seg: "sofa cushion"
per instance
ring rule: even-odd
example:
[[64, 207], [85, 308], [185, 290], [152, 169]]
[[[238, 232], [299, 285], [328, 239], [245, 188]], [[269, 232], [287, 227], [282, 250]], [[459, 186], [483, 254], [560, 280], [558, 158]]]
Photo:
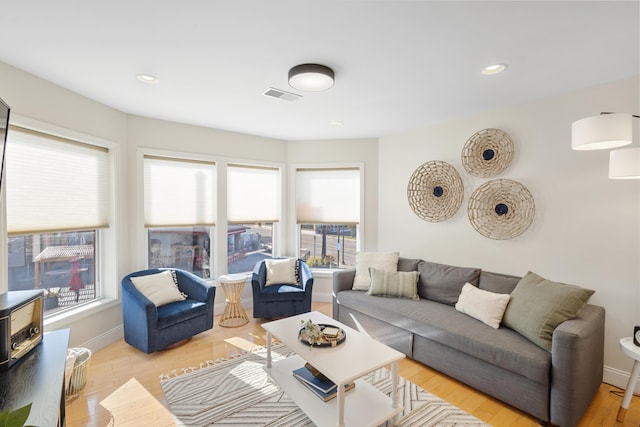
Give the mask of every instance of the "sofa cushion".
[[296, 265], [298, 261], [294, 258], [289, 258], [287, 259], [265, 259], [266, 273], [266, 281], [265, 286], [269, 286], [277, 284], [297, 284]]
[[146, 297], [157, 307], [178, 301], [182, 301], [187, 298], [181, 293], [176, 284], [172, 271], [166, 270], [159, 273], [130, 277], [131, 281], [137, 290], [141, 292]]
[[423, 261], [420, 259], [413, 259], [401, 257], [398, 257], [397, 271], [417, 271], [419, 263]]
[[483, 290], [467, 283], [464, 286], [455, 307], [455, 309], [472, 317], [495, 329], [499, 327], [509, 300], [510, 296], [506, 294], [495, 293]]
[[454, 306], [457, 301], [463, 286], [467, 283], [477, 287], [481, 270], [476, 268], [465, 268], [423, 261], [418, 264], [418, 269], [420, 276], [418, 287], [418, 295], [423, 298], [442, 303]]
[[552, 347], [552, 338], [555, 328], [564, 321], [575, 318], [580, 310], [585, 306], [594, 291], [576, 286], [559, 283], [548, 280], [532, 272], [528, 272], [520, 281], [512, 293], [510, 302], [505, 313], [503, 321], [504, 325], [518, 332], [542, 348], [550, 352]]
[[[398, 327], [486, 362], [498, 366], [542, 384], [549, 384], [551, 361], [551, 354], [537, 346], [515, 331], [504, 327], [493, 329], [447, 305], [423, 299], [416, 301], [408, 299], [367, 296], [363, 291], [342, 291], [337, 294], [338, 300], [344, 307]], [[375, 331], [370, 331], [371, 335], [375, 336]]]
[[517, 285], [521, 278], [521, 277], [492, 272], [482, 271], [480, 274], [478, 288], [491, 292], [506, 294], [510, 294]]
[[399, 252], [380, 253], [372, 252], [359, 252], [356, 256], [356, 274], [353, 283], [353, 290], [368, 290], [371, 282], [369, 268], [373, 268], [385, 271], [397, 271]]
[[401, 271], [391, 272], [370, 268], [371, 284], [369, 289], [365, 294], [375, 296], [386, 296], [408, 298], [416, 300], [420, 298], [417, 293], [417, 282], [419, 274], [417, 271], [413, 271], [405, 272]]

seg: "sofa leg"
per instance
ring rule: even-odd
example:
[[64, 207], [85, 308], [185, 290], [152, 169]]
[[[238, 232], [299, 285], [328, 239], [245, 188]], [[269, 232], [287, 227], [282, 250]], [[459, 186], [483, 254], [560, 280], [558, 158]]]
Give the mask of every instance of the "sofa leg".
[[540, 420], [538, 420], [539, 425], [547, 427], [548, 426], [550, 426], [550, 423], [546, 421]]

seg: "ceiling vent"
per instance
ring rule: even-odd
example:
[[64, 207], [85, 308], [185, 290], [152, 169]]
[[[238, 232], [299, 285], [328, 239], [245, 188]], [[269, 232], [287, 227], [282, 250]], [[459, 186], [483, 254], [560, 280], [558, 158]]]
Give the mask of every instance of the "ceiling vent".
[[295, 101], [301, 98], [303, 96], [288, 92], [278, 89], [270, 87], [263, 94], [263, 95], [276, 98], [287, 101]]

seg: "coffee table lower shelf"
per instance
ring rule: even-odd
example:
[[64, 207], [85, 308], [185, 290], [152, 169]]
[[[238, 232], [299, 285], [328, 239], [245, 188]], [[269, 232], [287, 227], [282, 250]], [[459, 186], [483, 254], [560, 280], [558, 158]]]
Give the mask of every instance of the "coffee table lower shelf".
[[[337, 397], [325, 403], [309, 390], [293, 376], [292, 371], [305, 365], [305, 361], [297, 355], [273, 363], [272, 368], [263, 368], [270, 376], [305, 413], [318, 427], [331, 426], [336, 426], [338, 418], [337, 407]], [[344, 415], [345, 426], [377, 426], [394, 417], [402, 412], [403, 407], [393, 408], [391, 399], [363, 379], [356, 380], [356, 387], [345, 394]], [[311, 351], [323, 351], [320, 349], [315, 349]]]

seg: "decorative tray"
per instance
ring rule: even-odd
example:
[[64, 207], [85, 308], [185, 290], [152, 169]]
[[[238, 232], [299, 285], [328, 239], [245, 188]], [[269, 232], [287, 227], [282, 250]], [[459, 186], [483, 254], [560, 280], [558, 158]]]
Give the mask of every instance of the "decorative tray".
[[332, 328], [337, 330], [337, 333], [335, 335], [329, 336], [322, 334], [318, 342], [310, 342], [307, 332], [304, 328], [300, 329], [298, 337], [301, 342], [310, 346], [317, 347], [334, 347], [337, 345], [342, 343], [346, 338], [346, 334], [344, 330], [333, 325], [327, 324], [318, 324], [321, 331], [323, 331], [328, 328]]

